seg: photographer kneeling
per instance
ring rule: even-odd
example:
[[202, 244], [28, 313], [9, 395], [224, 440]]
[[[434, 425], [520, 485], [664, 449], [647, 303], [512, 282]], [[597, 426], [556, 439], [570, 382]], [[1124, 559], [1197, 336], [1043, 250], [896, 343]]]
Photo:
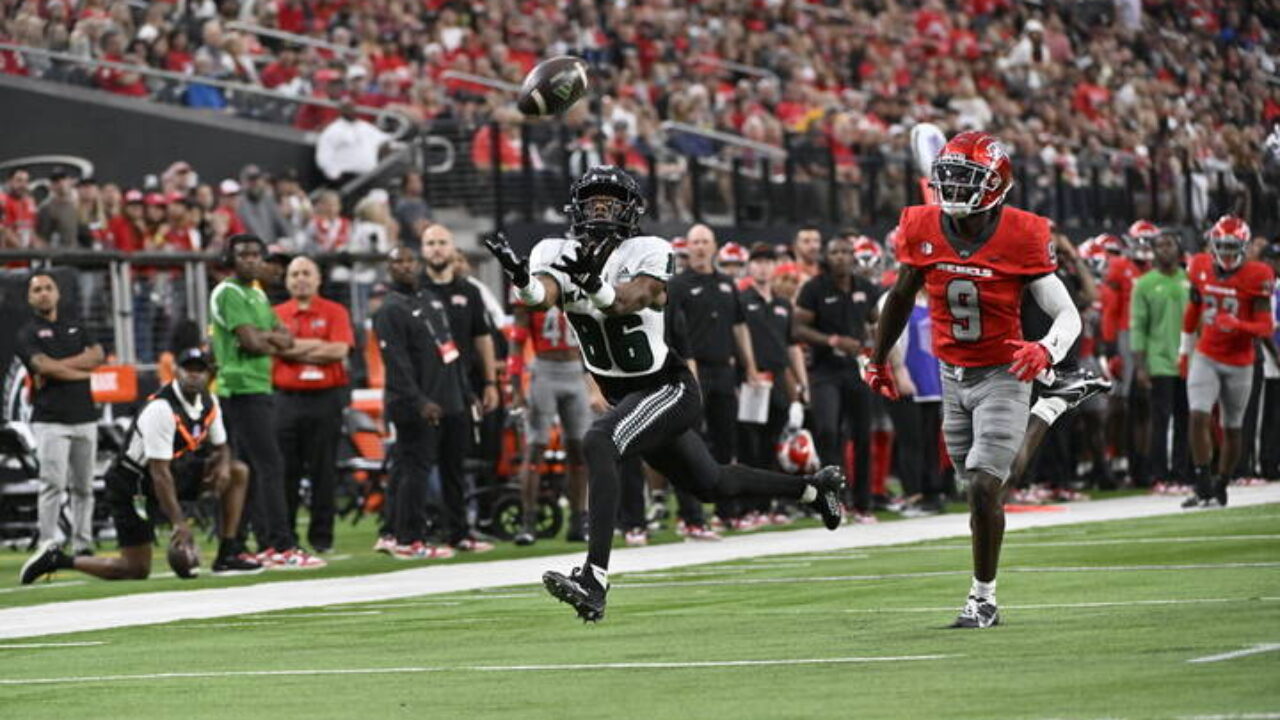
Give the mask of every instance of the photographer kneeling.
[[[235, 534], [244, 505], [249, 469], [243, 462], [232, 461], [219, 405], [208, 389], [213, 367], [207, 354], [196, 347], [183, 352], [177, 362], [176, 379], [149, 398], [126, 436], [124, 448], [106, 475], [107, 497], [120, 544], [120, 557], [75, 557], [65, 554], [55, 542], [44, 542], [22, 568], [20, 579], [24, 585], [59, 569], [73, 569], [107, 580], [142, 579], [149, 577], [155, 536], [152, 514], [159, 510], [173, 526], [171, 544], [179, 545], [192, 561], [196, 556], [193, 535], [179, 501], [197, 499], [203, 486], [212, 489], [220, 500], [220, 545], [211, 570], [216, 574], [252, 573], [263, 568], [236, 543]], [[174, 568], [182, 574], [188, 568]]]

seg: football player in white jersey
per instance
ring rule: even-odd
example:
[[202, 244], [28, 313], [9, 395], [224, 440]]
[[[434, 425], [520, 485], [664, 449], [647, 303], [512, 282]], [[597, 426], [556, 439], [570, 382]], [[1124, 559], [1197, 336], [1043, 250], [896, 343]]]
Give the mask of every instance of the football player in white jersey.
[[702, 420], [701, 393], [685, 362], [667, 344], [664, 312], [666, 285], [676, 266], [671, 245], [662, 238], [638, 234], [645, 203], [637, 182], [626, 172], [610, 165], [591, 168], [570, 188], [569, 238], [541, 240], [526, 261], [518, 256], [501, 235], [487, 236], [484, 244], [501, 263], [522, 301], [532, 309], [558, 306], [566, 313], [578, 336], [582, 359], [612, 407], [595, 421], [582, 441], [589, 474], [589, 546], [586, 564], [567, 575], [552, 571], [543, 574], [544, 585], [553, 596], [573, 607], [585, 622], [603, 618], [608, 585], [607, 571], [620, 494], [619, 467], [623, 458], [638, 456], [670, 480], [706, 502], [741, 496], [778, 496], [798, 499], [816, 509], [829, 529], [839, 527], [841, 516], [837, 496], [844, 483], [842, 472], [833, 465], [805, 478], [715, 462], [696, 430]]

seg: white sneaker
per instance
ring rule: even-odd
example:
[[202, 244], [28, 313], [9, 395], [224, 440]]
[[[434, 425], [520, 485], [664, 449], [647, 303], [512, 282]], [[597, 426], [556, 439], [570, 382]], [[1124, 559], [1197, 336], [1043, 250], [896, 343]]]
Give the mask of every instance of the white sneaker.
[[280, 553], [280, 561], [272, 565], [270, 569], [289, 570], [306, 570], [326, 567], [328, 563], [324, 560], [309, 553], [299, 548], [294, 548]]

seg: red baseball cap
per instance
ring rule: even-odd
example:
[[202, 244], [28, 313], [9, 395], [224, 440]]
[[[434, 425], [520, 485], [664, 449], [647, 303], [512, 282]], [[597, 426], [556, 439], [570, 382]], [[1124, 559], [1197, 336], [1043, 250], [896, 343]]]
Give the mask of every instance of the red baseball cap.
[[144, 194], [140, 190], [134, 189], [130, 189], [125, 192], [123, 199], [124, 203], [128, 204], [139, 203], [143, 203], [145, 198]]
[[149, 206], [162, 206], [168, 203], [165, 194], [156, 192], [146, 193], [144, 200], [145, 204]]

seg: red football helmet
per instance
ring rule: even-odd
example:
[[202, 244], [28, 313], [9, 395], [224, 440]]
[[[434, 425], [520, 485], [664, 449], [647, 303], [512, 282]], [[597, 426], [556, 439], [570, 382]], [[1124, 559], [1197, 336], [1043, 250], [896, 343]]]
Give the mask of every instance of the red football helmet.
[[1114, 235], [1107, 233], [1098, 235], [1094, 238], [1101, 246], [1106, 253], [1117, 254], [1123, 254], [1126, 246], [1124, 241], [1120, 238]]
[[1209, 250], [1219, 267], [1224, 270], [1234, 270], [1241, 266], [1245, 259], [1245, 249], [1251, 238], [1251, 230], [1243, 219], [1230, 215], [1223, 215], [1212, 227], [1207, 234]]
[[1012, 163], [1002, 145], [991, 134], [975, 131], [966, 131], [955, 136], [943, 147], [933, 162], [930, 182], [936, 201], [945, 213], [954, 217], [963, 217], [991, 209], [1002, 202], [1014, 183]]
[[1096, 277], [1102, 277], [1105, 273], [1108, 261], [1108, 250], [1104, 242], [1104, 238], [1110, 237], [1118, 243], [1118, 239], [1113, 236], [1099, 235], [1090, 238], [1083, 242], [1078, 248], [1079, 255]]
[[777, 447], [777, 459], [780, 467], [784, 472], [794, 474], [803, 474], [816, 472], [820, 467], [817, 453], [812, 436], [808, 430], [801, 429], [785, 434], [781, 439]]
[[854, 238], [853, 249], [855, 264], [859, 268], [867, 270], [877, 270], [881, 267], [884, 256], [883, 248], [872, 238], [865, 236], [858, 236]]
[[732, 242], [727, 242], [719, 250], [717, 256], [718, 263], [722, 265], [727, 264], [738, 264], [745, 265], [748, 260], [748, 253], [746, 249], [738, 243]]
[[1131, 224], [1126, 233], [1126, 238], [1132, 258], [1140, 262], [1150, 262], [1154, 256], [1153, 243], [1163, 232], [1154, 222], [1146, 220], [1138, 220]]

